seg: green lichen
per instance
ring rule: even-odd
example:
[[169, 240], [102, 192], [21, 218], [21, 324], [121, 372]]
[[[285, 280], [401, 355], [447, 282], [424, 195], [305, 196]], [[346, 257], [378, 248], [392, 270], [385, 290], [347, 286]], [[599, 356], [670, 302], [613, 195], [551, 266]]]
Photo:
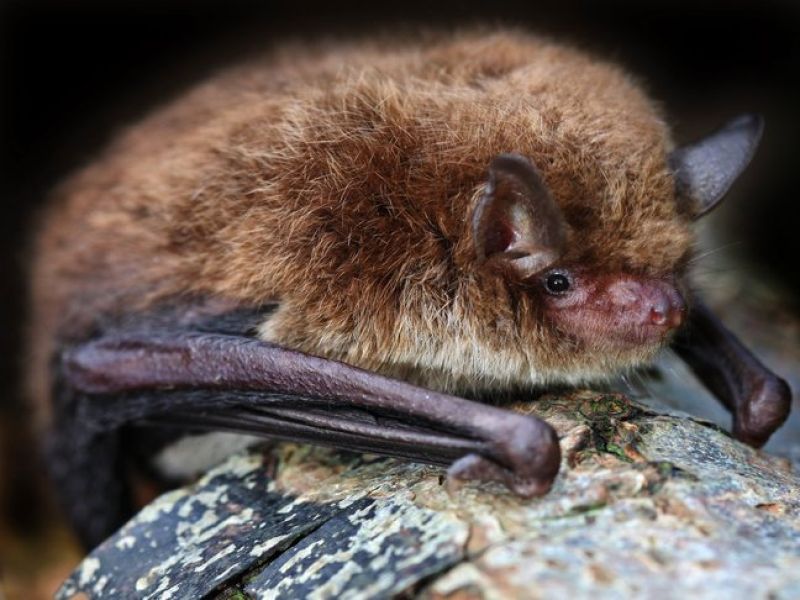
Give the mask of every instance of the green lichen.
[[238, 588], [232, 588], [222, 592], [213, 599], [216, 600], [252, 600], [252, 598], [242, 590]]
[[633, 462], [625, 453], [622, 447], [612, 442], [607, 442], [603, 450], [616, 456], [622, 460], [626, 462]]

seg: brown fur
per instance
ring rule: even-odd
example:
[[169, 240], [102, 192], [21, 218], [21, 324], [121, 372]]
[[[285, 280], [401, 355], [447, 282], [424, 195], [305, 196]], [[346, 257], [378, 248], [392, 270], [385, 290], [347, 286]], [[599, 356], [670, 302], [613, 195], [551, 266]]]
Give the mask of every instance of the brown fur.
[[66, 182], [57, 192], [39, 230], [33, 274], [33, 365], [29, 377], [39, 403], [46, 403], [47, 365], [58, 336], [79, 339], [99, 316], [143, 309], [176, 296], [197, 295], [245, 304], [280, 300], [280, 312], [261, 327], [262, 336], [288, 346], [444, 389], [482, 388], [575, 379], [602, 374], [646, 359], [654, 350], [591, 352], [557, 334], [538, 309], [536, 295], [477, 265], [469, 219], [484, 184], [489, 159], [501, 152], [517, 152], [534, 160], [570, 225], [569, 251], [563, 262], [599, 272], [621, 271], [661, 276], [680, 272], [691, 246], [689, 219], [676, 209], [673, 180], [665, 162], [671, 138], [660, 112], [627, 75], [614, 66], [540, 38], [517, 32], [476, 32], [400, 43], [368, 42], [309, 50], [287, 47], [263, 60], [223, 73], [123, 134], [100, 159]]

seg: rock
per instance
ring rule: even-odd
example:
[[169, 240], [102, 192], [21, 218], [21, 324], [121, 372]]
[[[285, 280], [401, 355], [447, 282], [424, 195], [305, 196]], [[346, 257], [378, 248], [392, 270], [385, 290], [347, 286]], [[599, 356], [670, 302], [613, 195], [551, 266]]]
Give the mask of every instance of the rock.
[[440, 468], [294, 445], [262, 446], [234, 456], [190, 486], [162, 495], [87, 557], [60, 590], [58, 599], [83, 593], [93, 598], [139, 597], [144, 598], [381, 598], [401, 595], [426, 598], [621, 597], [799, 598], [800, 594], [800, 482], [787, 460], [745, 447], [711, 423], [613, 393], [580, 391], [548, 396], [516, 408], [546, 418], [560, 432], [563, 454], [562, 471], [552, 491], [543, 498], [524, 501], [491, 484], [468, 484], [449, 490]]

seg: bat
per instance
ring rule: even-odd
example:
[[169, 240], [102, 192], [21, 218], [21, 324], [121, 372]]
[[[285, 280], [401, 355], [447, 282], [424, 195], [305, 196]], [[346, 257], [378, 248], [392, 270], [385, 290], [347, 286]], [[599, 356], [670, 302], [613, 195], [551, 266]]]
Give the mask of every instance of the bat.
[[646, 363], [666, 346], [672, 346], [732, 414], [734, 436], [758, 447], [786, 420], [791, 400], [788, 385], [764, 366], [712, 314], [693, 289], [688, 268], [694, 249], [693, 223], [716, 206], [755, 153], [763, 128], [760, 117], [743, 114], [695, 143], [677, 147], [658, 107], [622, 69], [572, 48], [522, 32], [498, 30], [435, 35], [405, 40], [367, 40], [302, 48], [290, 45], [216, 75], [118, 136], [102, 155], [55, 189], [37, 225], [30, 273], [32, 310], [28, 380], [46, 441], [46, 461], [60, 497], [81, 539], [91, 547], [113, 532], [133, 510], [131, 470], [153, 471], [152, 456], [192, 431], [227, 431], [375, 453], [448, 467], [450, 479], [498, 481], [523, 498], [547, 494], [560, 467], [559, 439], [547, 422], [504, 409], [498, 398], [556, 385], [588, 383]]

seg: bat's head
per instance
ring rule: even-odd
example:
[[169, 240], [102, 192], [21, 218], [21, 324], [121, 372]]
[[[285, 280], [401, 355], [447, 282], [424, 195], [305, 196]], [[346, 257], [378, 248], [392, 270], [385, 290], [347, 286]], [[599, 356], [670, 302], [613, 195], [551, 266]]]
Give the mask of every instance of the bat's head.
[[471, 226], [476, 258], [481, 269], [507, 283], [518, 307], [516, 317], [521, 336], [529, 332], [532, 343], [541, 343], [548, 351], [538, 353], [539, 365], [550, 361], [551, 372], [561, 371], [566, 379], [607, 373], [645, 361], [666, 343], [685, 320], [687, 309], [685, 271], [691, 247], [688, 228], [692, 222], [715, 206], [751, 158], [762, 132], [761, 118], [743, 115], [697, 143], [674, 150], [664, 158], [674, 190], [664, 198], [656, 197], [625, 210], [592, 210], [600, 203], [557, 201], [533, 160], [516, 153], [500, 154], [491, 160], [485, 185], [475, 204]]

